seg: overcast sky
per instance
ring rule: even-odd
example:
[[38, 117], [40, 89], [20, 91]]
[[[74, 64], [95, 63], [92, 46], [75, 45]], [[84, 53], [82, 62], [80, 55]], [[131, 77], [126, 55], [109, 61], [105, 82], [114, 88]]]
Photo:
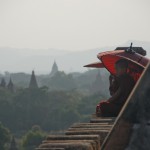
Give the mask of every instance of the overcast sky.
[[105, 46], [109, 46], [118, 45], [126, 42], [129, 40], [150, 41], [150, 0], [0, 0], [0, 47], [28, 48], [40, 49], [43, 48], [55, 48], [69, 50], [82, 50], [101, 47]]

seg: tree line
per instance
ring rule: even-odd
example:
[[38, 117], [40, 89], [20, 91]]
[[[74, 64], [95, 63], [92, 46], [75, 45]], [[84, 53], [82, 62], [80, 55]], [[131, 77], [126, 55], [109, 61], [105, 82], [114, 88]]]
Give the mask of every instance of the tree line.
[[[2, 150], [8, 150], [8, 147], [10, 147], [12, 140], [13, 135], [17, 139], [16, 144], [19, 148], [19, 150], [31, 150], [35, 148], [42, 140], [47, 134], [51, 133], [62, 132], [75, 122], [83, 122], [89, 121], [90, 116], [95, 112], [95, 108], [97, 104], [101, 99], [105, 99], [107, 96], [107, 82], [105, 82], [107, 78], [108, 74], [103, 73], [103, 79], [101, 79], [101, 75], [97, 74], [97, 70], [90, 70], [82, 74], [80, 73], [66, 74], [63, 72], [58, 71], [54, 76], [50, 78], [47, 76], [38, 76], [37, 78], [40, 88], [31, 88], [19, 87], [13, 92], [4, 87], [0, 87], [0, 123], [1, 121], [0, 130], [0, 142], [2, 142], [3, 148], [0, 148]], [[15, 83], [20, 83], [22, 77], [27, 80], [27, 75], [25, 74], [13, 74], [11, 77]], [[27, 81], [23, 82], [27, 84]], [[29, 75], [28, 78], [29, 81]]]

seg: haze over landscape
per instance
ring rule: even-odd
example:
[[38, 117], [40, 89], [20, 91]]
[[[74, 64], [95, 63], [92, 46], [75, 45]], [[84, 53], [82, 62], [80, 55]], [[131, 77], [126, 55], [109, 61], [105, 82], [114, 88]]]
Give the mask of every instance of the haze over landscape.
[[[109, 47], [97, 48], [89, 50], [79, 51], [71, 51], [55, 49], [30, 49], [4, 48], [0, 48], [1, 55], [0, 56], [0, 72], [3, 73], [7, 71], [11, 73], [18, 72], [23, 72], [30, 73], [34, 69], [37, 75], [38, 74], [49, 74], [53, 64], [55, 60], [60, 70], [60, 71], [64, 71], [68, 73], [71, 72], [82, 72], [88, 70], [82, 66], [94, 62], [99, 61], [97, 58], [97, 54], [100, 52], [108, 50], [112, 50], [116, 48], [118, 46], [129, 46], [131, 41], [115, 46]], [[144, 49], [147, 50], [147, 56], [150, 57], [150, 42], [147, 42], [133, 41], [134, 46], [143, 46]]]
[[[117, 77], [110, 76], [110, 73], [105, 68], [91, 69], [82, 66], [98, 61], [97, 54], [104, 51], [114, 50], [117, 47], [125, 46], [129, 47], [132, 41], [134, 47], [143, 47], [147, 52], [147, 57], [150, 57], [150, 34], [149, 30], [150, 26], [150, 0], [54, 0], [0, 0], [0, 150], [32, 150], [37, 148], [45, 140], [48, 135], [66, 135], [67, 132], [78, 131], [70, 128], [75, 123], [84, 123], [88, 122], [88, 126], [80, 128], [80, 133], [85, 132], [88, 140], [80, 140], [81, 134], [78, 138], [73, 137], [79, 141], [72, 140], [72, 134], [67, 142], [63, 139], [63, 145], [69, 143], [76, 149], [74, 146], [79, 144], [83, 145], [82, 141], [86, 142], [86, 147], [100, 148], [102, 141], [109, 132], [112, 127], [112, 121], [107, 122], [109, 127], [99, 126], [94, 127], [89, 124], [91, 117], [95, 119], [94, 112], [102, 113], [101, 109], [98, 104], [105, 99], [107, 104], [114, 112], [107, 116], [117, 115], [113, 110], [122, 107], [125, 102], [125, 98], [131, 89], [130, 85], [139, 78], [142, 71], [140, 67], [130, 64], [128, 70], [125, 63], [120, 63], [123, 65], [117, 65], [116, 69]], [[146, 118], [147, 113], [145, 105], [149, 97], [143, 99], [143, 89], [138, 88], [145, 80], [146, 72], [137, 87], [137, 95], [142, 96], [136, 98], [135, 109], [132, 109], [134, 105], [129, 106], [133, 113], [129, 125], [135, 121], [136, 126], [139, 115], [141, 119]], [[93, 135], [89, 139], [89, 133], [100, 134], [100, 138], [95, 134], [97, 141], [93, 141]], [[131, 137], [131, 143], [141, 145], [141, 142], [138, 135], [138, 142], [133, 142]], [[112, 69], [113, 59], [110, 58], [109, 65]], [[148, 89], [144, 84], [145, 94], [149, 94]], [[144, 134], [137, 128], [136, 130], [142, 134], [142, 139]], [[146, 127], [149, 122], [149, 118], [145, 122]], [[126, 74], [127, 69], [131, 77]], [[59, 142], [57, 140], [57, 145], [61, 146]], [[125, 128], [125, 132], [130, 130]], [[126, 77], [131, 78], [128, 81]], [[143, 103], [142, 107], [138, 106]], [[146, 131], [142, 124], [142, 128]], [[143, 120], [138, 122], [143, 123]], [[114, 95], [115, 101], [113, 99]]]
[[34, 68], [37, 74], [48, 74], [55, 59], [60, 69], [69, 72], [85, 71], [86, 69], [81, 66], [99, 60], [95, 57], [100, 51], [111, 50], [118, 46], [129, 46], [132, 40], [134, 46], [141, 46], [148, 51], [148, 56], [150, 56], [150, 36], [149, 32], [150, 20], [149, 16], [150, 12], [149, 6], [150, 2], [147, 0], [137, 0], [127, 1], [114, 0], [110, 1], [96, 0], [92, 1], [88, 0], [34, 0], [30, 1], [16, 0], [11, 1], [7, 0], [0, 0], [0, 52], [0, 72], [3, 73], [6, 71], [13, 72], [25, 72], [29, 73]]

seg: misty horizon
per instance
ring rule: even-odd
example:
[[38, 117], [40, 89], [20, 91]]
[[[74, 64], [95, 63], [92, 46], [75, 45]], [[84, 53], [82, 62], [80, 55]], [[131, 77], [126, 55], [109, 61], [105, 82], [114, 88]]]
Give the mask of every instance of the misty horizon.
[[[130, 46], [130, 41], [126, 42], [117, 46], [105, 47], [92, 49], [90, 50], [76, 51], [72, 51], [57, 49], [30, 49], [24, 48], [20, 49], [14, 48], [0, 48], [1, 53], [0, 58], [0, 62], [1, 62], [0, 66], [1, 68], [0, 72], [2, 75], [6, 71], [12, 73], [22, 72], [26, 73], [31, 74], [31, 71], [34, 70], [36, 74], [49, 74], [53, 64], [55, 60], [58, 66], [59, 70], [59, 71], [63, 71], [67, 73], [76, 72], [84, 72], [88, 70], [90, 68], [84, 68], [83, 66], [90, 63], [95, 62], [100, 60], [98, 58], [97, 60], [97, 55], [99, 52], [113, 50], [117, 47], [122, 46]], [[133, 46], [140, 46], [144, 48], [147, 52], [147, 57], [150, 57], [150, 42], [147, 42], [133, 41]], [[12, 63], [8, 63], [8, 59], [10, 62]]]

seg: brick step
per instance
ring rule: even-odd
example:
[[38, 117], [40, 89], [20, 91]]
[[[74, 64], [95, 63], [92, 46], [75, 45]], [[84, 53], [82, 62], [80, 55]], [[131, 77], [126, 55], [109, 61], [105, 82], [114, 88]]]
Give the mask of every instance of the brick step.
[[[54, 147], [56, 148], [57, 146], [55, 145], [60, 145], [60, 143], [62, 143], [66, 144], [65, 147], [67, 149], [68, 149], [67, 147], [68, 143], [72, 143], [74, 145], [73, 143], [79, 143], [79, 142], [84, 144], [85, 143], [90, 143], [92, 145], [93, 149], [100, 149], [100, 137], [97, 135], [75, 135], [71, 136], [63, 135], [49, 135], [45, 141], [42, 142], [44, 143], [39, 146], [41, 147], [37, 149], [40, 150], [40, 148], [44, 148], [42, 147], [47, 148]], [[82, 149], [86, 146], [82, 147], [77, 145], [78, 147], [78, 148]], [[74, 148], [68, 147], [72, 149]], [[74, 149], [76, 149], [75, 147]]]
[[99, 150], [102, 143], [107, 135], [110, 131], [112, 127], [115, 120], [115, 118], [102, 118], [98, 117], [98, 118], [91, 119], [91, 122], [89, 123], [74, 123], [65, 133], [65, 135], [49, 135], [46, 140], [45, 139], [37, 150], [51, 150], [55, 149], [57, 150], [61, 149], [66, 150]]
[[104, 134], [102, 133], [106, 134], [110, 131], [106, 130], [84, 130], [78, 131], [79, 130], [75, 131], [66, 131], [65, 134], [68, 135], [91, 135], [89, 134], [93, 135], [96, 134], [97, 135]]
[[36, 148], [36, 150], [66, 150], [63, 148]]
[[90, 123], [114, 123], [115, 119], [116, 118], [102, 118], [104, 119], [100, 118], [96, 118], [98, 119], [92, 119], [91, 118]]
[[109, 132], [109, 130], [82, 130], [80, 131], [66, 131], [65, 134], [68, 135], [99, 135], [100, 137], [100, 141], [101, 145], [102, 143]]
[[89, 141], [91, 142], [87, 141], [82, 142], [84, 141], [79, 142], [81, 141], [76, 141], [74, 142], [70, 142], [66, 143], [68, 142], [64, 143], [49, 143], [41, 144], [38, 150], [40, 150], [40, 148], [62, 148], [66, 150], [92, 150], [96, 149], [94, 150], [98, 149], [96, 147], [96, 142], [92, 141], [93, 142]]
[[99, 119], [97, 118], [105, 119], [106, 118], [115, 119], [117, 117], [97, 117], [95, 113], [91, 115], [91, 118], [94, 119]]
[[90, 123], [92, 124], [87, 124], [83, 125], [79, 124], [73, 125], [69, 128], [112, 128], [112, 125], [97, 125]]
[[100, 141], [100, 139], [99, 135], [70, 135], [72, 136], [66, 135], [49, 135], [46, 140], [51, 140], [49, 141], [56, 140], [91, 140]]
[[90, 123], [75, 123], [72, 125], [70, 126], [83, 125], [113, 125], [113, 122], [104, 122], [96, 123], [92, 123], [88, 122]]
[[56, 144], [61, 143], [65, 143], [63, 144], [67, 143], [65, 144], [70, 143], [76, 143], [80, 142], [81, 143], [86, 143], [84, 142], [89, 143], [96, 149], [97, 148], [101, 149], [100, 148], [100, 141], [88, 140], [79, 140], [75, 139], [77, 140], [54, 140], [50, 141], [50, 140], [43, 141], [43, 145], [42, 143], [41, 146], [44, 145], [46, 145], [48, 143], [54, 143]]
[[111, 128], [105, 128], [107, 127], [103, 128], [105, 127], [99, 128], [101, 127], [97, 128], [91, 128], [93, 127], [89, 128], [70, 128], [66, 131], [82, 131], [87, 130], [87, 131], [91, 130], [92, 131], [93, 130], [98, 131], [105, 130], [109, 132]]
[[68, 130], [73, 129], [85, 129], [83, 128], [92, 129], [111, 129], [113, 127], [111, 126], [95, 126], [97, 125], [91, 126], [92, 125], [88, 126], [73, 126], [68, 129]]

